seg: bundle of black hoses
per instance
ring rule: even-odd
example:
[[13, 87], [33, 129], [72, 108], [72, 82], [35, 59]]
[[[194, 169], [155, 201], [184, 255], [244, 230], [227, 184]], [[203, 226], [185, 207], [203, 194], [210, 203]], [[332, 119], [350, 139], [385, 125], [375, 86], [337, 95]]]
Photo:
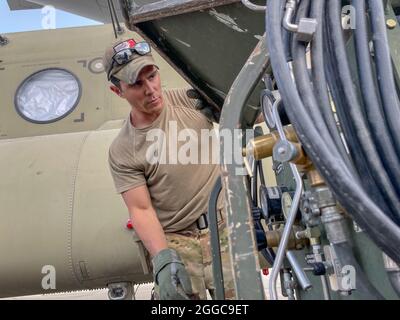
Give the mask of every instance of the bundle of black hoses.
[[[306, 59], [307, 43], [298, 41], [297, 36], [292, 37], [290, 50], [293, 61], [293, 79], [287, 59], [287, 44], [282, 35], [282, 24], [285, 8], [286, 0], [269, 1], [266, 16], [266, 30], [269, 52], [274, 76], [285, 106], [285, 110], [299, 137], [305, 150], [345, 210], [381, 249], [396, 262], [400, 263], [400, 108], [397, 88], [394, 79], [391, 59], [386, 30], [383, 2], [374, 0], [365, 1], [353, 0], [352, 4], [356, 12], [356, 28], [352, 31], [355, 47], [354, 63], [350, 64], [341, 22], [342, 0], [319, 1], [301, 0], [297, 9], [296, 17], [297, 21], [303, 17], [315, 18], [318, 23], [318, 29], [310, 44], [312, 72], [308, 73]], [[332, 97], [338, 119], [338, 123], [335, 119], [330, 101]], [[373, 40], [373, 55], [370, 49], [369, 40]], [[357, 70], [351, 70], [350, 65], [356, 66]], [[367, 34], [371, 30], [372, 35]]]

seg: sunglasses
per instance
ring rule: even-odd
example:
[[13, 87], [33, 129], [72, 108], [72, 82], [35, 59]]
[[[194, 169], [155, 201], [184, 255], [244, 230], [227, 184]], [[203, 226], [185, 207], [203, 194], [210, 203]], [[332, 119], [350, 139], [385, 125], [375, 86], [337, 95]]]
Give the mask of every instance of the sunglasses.
[[135, 56], [135, 53], [139, 55], [143, 56], [151, 52], [151, 48], [149, 44], [148, 43], [143, 41], [144, 42], [139, 42], [129, 48], [125, 48], [121, 50], [114, 54], [112, 58], [113, 62], [112, 63], [109, 71], [108, 72], [108, 79], [109, 81], [111, 77], [110, 75], [115, 63], [120, 66], [122, 66], [133, 60]]
[[124, 49], [121, 50], [116, 53], [115, 54], [112, 59], [119, 65], [123, 65], [127, 63], [133, 59], [134, 55], [134, 53], [136, 53], [140, 55], [145, 55], [151, 52], [151, 48], [149, 44], [146, 42], [140, 42], [138, 43], [137, 43], [132, 47]]

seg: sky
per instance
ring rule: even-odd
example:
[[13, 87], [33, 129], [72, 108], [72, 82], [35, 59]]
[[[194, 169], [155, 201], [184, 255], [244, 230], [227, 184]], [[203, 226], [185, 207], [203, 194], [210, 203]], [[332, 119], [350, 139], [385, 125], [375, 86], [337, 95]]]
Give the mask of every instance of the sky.
[[42, 12], [43, 9], [10, 11], [6, 0], [0, 0], [0, 34], [14, 32], [18, 32], [38, 30], [49, 28], [61, 28], [82, 26], [95, 25], [101, 24], [101, 23], [58, 10], [55, 11], [55, 13], [47, 11]]

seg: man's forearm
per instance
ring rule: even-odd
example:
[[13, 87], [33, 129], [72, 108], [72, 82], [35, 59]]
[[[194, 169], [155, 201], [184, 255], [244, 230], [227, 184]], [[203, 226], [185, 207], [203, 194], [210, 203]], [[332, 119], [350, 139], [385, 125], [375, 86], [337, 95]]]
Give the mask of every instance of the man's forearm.
[[159, 221], [153, 208], [149, 209], [137, 209], [132, 212], [131, 215], [133, 227], [136, 233], [143, 243], [144, 245], [151, 255], [153, 257], [160, 251], [168, 247], [165, 235], [161, 225]]

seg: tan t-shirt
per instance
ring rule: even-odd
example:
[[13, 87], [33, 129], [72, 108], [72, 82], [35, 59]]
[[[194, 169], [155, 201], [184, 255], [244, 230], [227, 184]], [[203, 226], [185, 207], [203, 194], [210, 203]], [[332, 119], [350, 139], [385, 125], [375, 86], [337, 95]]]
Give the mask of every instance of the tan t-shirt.
[[[134, 128], [128, 119], [111, 145], [109, 152], [109, 164], [117, 192], [121, 193], [146, 184], [149, 190], [153, 206], [165, 232], [174, 232], [183, 230], [193, 224], [201, 214], [207, 211], [209, 195], [219, 175], [219, 166], [213, 152], [218, 152], [217, 143], [216, 137], [213, 131], [213, 124], [201, 113], [195, 109], [196, 101], [187, 97], [185, 88], [164, 91], [165, 105], [159, 117], [148, 127], [141, 129]], [[203, 136], [209, 139], [201, 138], [203, 129]]]

